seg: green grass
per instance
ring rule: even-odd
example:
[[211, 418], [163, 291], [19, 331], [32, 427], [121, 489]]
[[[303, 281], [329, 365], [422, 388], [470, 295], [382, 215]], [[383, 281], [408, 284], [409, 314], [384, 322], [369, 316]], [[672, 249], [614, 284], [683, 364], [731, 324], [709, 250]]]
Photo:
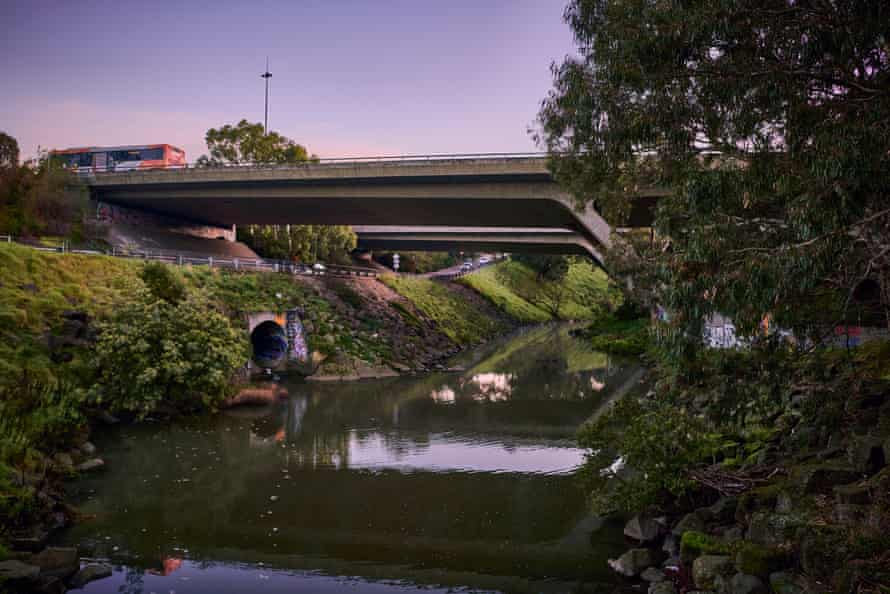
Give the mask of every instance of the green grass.
[[385, 284], [408, 299], [422, 312], [436, 323], [443, 333], [457, 343], [463, 345], [477, 344], [507, 330], [506, 325], [502, 322], [473, 307], [469, 307], [464, 298], [452, 290], [445, 284], [421, 278], [390, 275], [384, 275], [381, 279]]
[[618, 356], [637, 356], [645, 352], [649, 341], [649, 319], [641, 318], [629, 320], [619, 320], [612, 318], [606, 318], [584, 329], [581, 334], [589, 339], [591, 346], [596, 350]]
[[496, 265], [485, 267], [461, 278], [459, 282], [473, 289], [487, 299], [496, 307], [514, 319], [523, 323], [539, 323], [549, 321], [553, 318], [549, 313], [520, 296], [503, 283], [498, 274], [498, 268], [510, 265], [521, 266], [521, 264], [507, 263], [501, 263]]
[[[509, 316], [523, 323], [539, 323], [556, 319], [567, 320], [591, 320], [600, 316], [604, 309], [611, 309], [621, 302], [617, 291], [609, 286], [608, 278], [604, 272], [594, 267], [586, 259], [574, 259], [560, 288], [538, 279], [534, 271], [520, 262], [508, 261], [483, 268], [461, 278], [460, 282], [472, 288]], [[555, 313], [558, 309], [558, 319]]]

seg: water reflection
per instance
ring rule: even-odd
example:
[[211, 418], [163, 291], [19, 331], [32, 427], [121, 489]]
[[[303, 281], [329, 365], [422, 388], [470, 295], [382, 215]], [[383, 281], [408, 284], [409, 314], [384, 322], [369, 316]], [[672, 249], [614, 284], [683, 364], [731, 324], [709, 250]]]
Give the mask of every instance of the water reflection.
[[[457, 361], [466, 372], [346, 384], [282, 383], [288, 397], [269, 407], [242, 409], [171, 426], [126, 426], [100, 440], [109, 472], [79, 481], [85, 513], [95, 513], [96, 521], [80, 524], [65, 538], [98, 556], [109, 556], [131, 568], [151, 568], [160, 575], [179, 574], [177, 563], [265, 563], [267, 567], [474, 587], [509, 591], [540, 590], [540, 579], [611, 579], [602, 560], [622, 548], [621, 526], [608, 524], [598, 532], [593, 547], [582, 528], [587, 525], [584, 494], [571, 473], [583, 458], [571, 439], [577, 426], [597, 410], [613, 391], [633, 380], [634, 372], [570, 338], [563, 327], [529, 331]], [[198, 583], [189, 585], [193, 592], [218, 591]]]

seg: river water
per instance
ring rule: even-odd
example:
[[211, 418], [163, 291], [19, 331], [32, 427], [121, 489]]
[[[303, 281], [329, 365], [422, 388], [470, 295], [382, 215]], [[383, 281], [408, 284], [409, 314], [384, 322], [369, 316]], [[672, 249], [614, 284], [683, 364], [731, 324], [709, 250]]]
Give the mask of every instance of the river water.
[[70, 486], [82, 512], [91, 516], [62, 535], [62, 544], [76, 544], [84, 555], [113, 562], [114, 576], [87, 585], [87, 593], [202, 594], [237, 592], [518, 592], [613, 591], [620, 587], [604, 561], [624, 551], [621, 521], [590, 518], [577, 470], [584, 457], [572, 439], [578, 426], [639, 377], [635, 367], [618, 363], [571, 338], [565, 325], [526, 329], [453, 361], [466, 371], [350, 383], [324, 384], [285, 378], [275, 387], [283, 396], [273, 405], [237, 409], [175, 423], [119, 426], [94, 436], [108, 470], [79, 480]]

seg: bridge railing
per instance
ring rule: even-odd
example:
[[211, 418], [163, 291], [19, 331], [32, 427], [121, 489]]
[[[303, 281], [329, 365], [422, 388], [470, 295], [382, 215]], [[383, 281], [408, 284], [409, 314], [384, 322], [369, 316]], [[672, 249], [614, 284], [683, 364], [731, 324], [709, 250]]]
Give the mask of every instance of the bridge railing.
[[311, 265], [281, 260], [273, 260], [257, 258], [220, 257], [197, 254], [190, 252], [178, 252], [166, 250], [132, 249], [114, 247], [109, 250], [75, 248], [65, 239], [57, 245], [44, 245], [8, 235], [0, 235], [0, 242], [17, 243], [39, 251], [95, 255], [103, 255], [124, 258], [159, 261], [174, 265], [200, 265], [249, 272], [272, 272], [286, 274], [308, 276], [324, 276], [370, 278], [377, 278], [378, 274], [374, 269], [350, 266], [332, 265]]
[[490, 152], [488, 153], [426, 154], [404, 155], [383, 155], [363, 157], [342, 157], [318, 158], [296, 163], [244, 162], [236, 163], [205, 163], [197, 162], [173, 165], [166, 165], [150, 167], [135, 167], [122, 163], [110, 166], [96, 167], [98, 166], [80, 167], [71, 170], [76, 174], [86, 176], [95, 174], [128, 173], [144, 171], [194, 169], [257, 169], [306, 167], [321, 164], [373, 164], [447, 161], [488, 159], [492, 160], [546, 158], [547, 152]]

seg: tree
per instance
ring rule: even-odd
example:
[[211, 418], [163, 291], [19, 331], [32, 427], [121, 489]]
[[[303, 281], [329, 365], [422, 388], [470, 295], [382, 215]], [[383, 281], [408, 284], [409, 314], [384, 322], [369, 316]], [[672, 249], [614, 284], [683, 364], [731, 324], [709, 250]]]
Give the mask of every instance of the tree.
[[10, 169], [18, 167], [19, 151], [19, 147], [16, 139], [0, 131], [0, 169]]
[[672, 191], [658, 206], [654, 226], [662, 241], [653, 250], [639, 244], [633, 263], [609, 255], [613, 270], [636, 270], [673, 314], [669, 336], [677, 354], [689, 354], [701, 333], [702, 319], [715, 310], [730, 316], [742, 333], [752, 335], [765, 315], [803, 335], [846, 320], [856, 286], [868, 278], [877, 284], [888, 325], [890, 321], [890, 110], [890, 5], [881, 0], [847, 2], [776, 0], [717, 0], [705, 3], [653, 2], [649, 0], [572, 0], [565, 13], [581, 54], [553, 67], [555, 87], [540, 107], [538, 139], [550, 150], [553, 175], [582, 202], [592, 201], [615, 223], [621, 223], [639, 186], [655, 183]]
[[[249, 225], [238, 229], [238, 238], [260, 254], [268, 258], [314, 262], [321, 260], [334, 262], [346, 260], [349, 252], [355, 248], [358, 239], [349, 226], [269, 225]], [[317, 161], [319, 157], [310, 154], [305, 147], [273, 131], [265, 134], [262, 124], [242, 120], [235, 126], [227, 124], [217, 129], [210, 128], [205, 135], [209, 155], [202, 155], [198, 160], [198, 166], [209, 167], [243, 164], [296, 164]]]
[[536, 280], [534, 292], [535, 296], [534, 303], [542, 307], [555, 318], [559, 319], [560, 311], [568, 292], [566, 277], [571, 261], [569, 257], [561, 255], [535, 254], [518, 254], [512, 257], [527, 266], [535, 272]]
[[204, 137], [210, 154], [199, 157], [198, 164], [202, 166], [218, 166], [228, 164], [272, 163], [289, 164], [300, 163], [318, 159], [316, 155], [311, 155], [305, 147], [276, 132], [264, 133], [263, 124], [251, 123], [243, 119], [234, 126], [227, 124], [217, 129], [210, 128]]

